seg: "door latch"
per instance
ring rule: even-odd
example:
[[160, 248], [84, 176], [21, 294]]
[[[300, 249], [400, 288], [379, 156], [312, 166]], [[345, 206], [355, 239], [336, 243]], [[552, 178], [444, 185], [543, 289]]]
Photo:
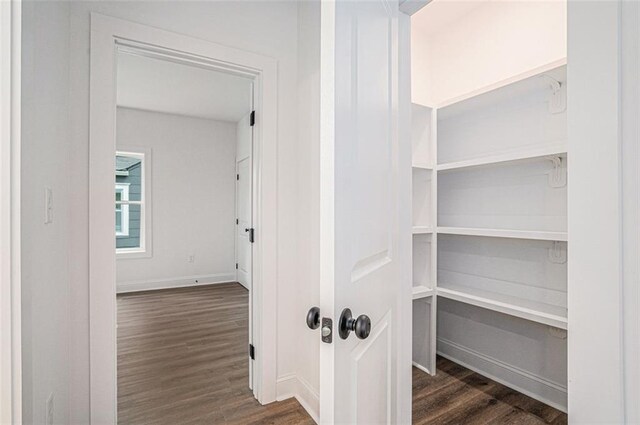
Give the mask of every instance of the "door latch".
[[332, 343], [332, 319], [328, 318], [324, 318], [320, 319], [320, 309], [317, 307], [312, 307], [308, 312], [306, 318], [306, 323], [309, 328], [313, 330], [318, 329], [316, 328], [321, 327], [321, 338], [322, 342], [328, 343]]
[[328, 318], [322, 318], [321, 337], [322, 342], [330, 344], [332, 343], [332, 319]]

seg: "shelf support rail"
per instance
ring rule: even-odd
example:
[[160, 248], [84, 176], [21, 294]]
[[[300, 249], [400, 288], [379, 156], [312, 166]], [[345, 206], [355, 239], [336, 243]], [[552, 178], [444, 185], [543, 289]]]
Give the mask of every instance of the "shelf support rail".
[[550, 187], [554, 188], [558, 188], [565, 187], [567, 183], [567, 170], [562, 157], [558, 155], [548, 156], [547, 158], [552, 164], [553, 168], [549, 171], [548, 176], [548, 180]]
[[561, 82], [550, 76], [545, 74], [539, 76], [546, 80], [549, 85], [551, 92], [549, 99], [549, 112], [553, 114], [561, 113], [566, 110], [566, 98], [565, 94], [566, 92]]
[[559, 241], [553, 241], [551, 246], [548, 250], [548, 258], [551, 263], [559, 264], [563, 264], [567, 262], [567, 253], [566, 249], [563, 249], [563, 244]]

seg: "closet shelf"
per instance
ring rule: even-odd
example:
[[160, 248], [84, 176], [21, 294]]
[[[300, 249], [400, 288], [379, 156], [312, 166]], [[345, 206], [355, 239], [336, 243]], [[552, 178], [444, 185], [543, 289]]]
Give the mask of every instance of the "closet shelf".
[[488, 293], [480, 293], [476, 295], [461, 291], [441, 287], [437, 287], [437, 295], [446, 298], [513, 316], [562, 329], [567, 329], [567, 317], [543, 310], [560, 310], [560, 307], [555, 307], [540, 303], [529, 302], [530, 306], [536, 308], [531, 308], [490, 298], [488, 295], [497, 295]]
[[567, 147], [565, 143], [558, 143], [558, 144], [503, 153], [467, 160], [437, 164], [437, 171], [444, 171], [491, 165], [497, 165], [510, 162], [514, 162], [527, 161], [551, 156], [566, 155], [567, 151]]
[[488, 85], [466, 93], [456, 97], [442, 101], [437, 106], [438, 110], [461, 104], [469, 100], [480, 99], [484, 100], [483, 105], [490, 104], [494, 97], [502, 95], [517, 95], [531, 86], [535, 87], [544, 84], [534, 78], [544, 74], [548, 74], [555, 78], [566, 81], [566, 69], [567, 59], [563, 58], [529, 70], [522, 73]]
[[433, 170], [433, 165], [426, 163], [422, 163], [416, 162], [412, 164], [412, 168], [421, 169], [431, 171], [429, 170]]
[[474, 228], [449, 227], [438, 227], [436, 233], [456, 235], [474, 236], [504, 238], [558, 241], [568, 241], [567, 232], [543, 231], [517, 230], [492, 229]]
[[412, 234], [432, 234], [433, 232], [433, 228], [429, 226], [413, 226], [412, 229]]
[[435, 290], [422, 285], [418, 286], [414, 286], [412, 289], [412, 296], [413, 300], [424, 298], [426, 298], [434, 295], [435, 291]]

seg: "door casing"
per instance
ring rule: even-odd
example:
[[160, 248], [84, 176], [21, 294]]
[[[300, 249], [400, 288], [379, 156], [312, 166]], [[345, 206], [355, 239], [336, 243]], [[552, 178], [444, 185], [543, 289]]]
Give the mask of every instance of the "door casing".
[[20, 214], [21, 196], [20, 176], [21, 170], [21, 62], [22, 5], [20, 0], [0, 2], [0, 423], [22, 423], [22, 339], [21, 276]]
[[277, 62], [272, 58], [147, 26], [98, 14], [91, 13], [90, 87], [89, 228], [90, 382], [91, 423], [117, 423], [116, 372], [116, 328], [115, 241], [112, 230], [113, 166], [115, 156], [116, 56], [118, 48], [133, 48], [154, 57], [239, 75], [253, 79], [256, 122], [254, 129], [253, 194], [253, 220], [256, 241], [253, 245], [253, 278], [252, 305], [254, 345], [258, 353], [253, 365], [253, 394], [263, 405], [276, 400], [276, 327], [261, 325], [276, 323], [277, 182], [276, 155], [277, 129]]

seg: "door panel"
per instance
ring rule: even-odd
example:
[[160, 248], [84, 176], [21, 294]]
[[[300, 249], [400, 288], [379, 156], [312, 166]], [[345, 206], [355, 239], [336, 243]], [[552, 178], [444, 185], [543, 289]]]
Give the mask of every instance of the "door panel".
[[238, 123], [237, 130], [236, 167], [237, 178], [236, 183], [236, 216], [237, 220], [236, 229], [236, 248], [237, 280], [247, 289], [251, 290], [252, 256], [252, 248], [249, 238], [249, 234], [246, 230], [252, 228], [252, 128], [250, 125], [250, 114], [248, 114]]
[[351, 367], [353, 371], [353, 381], [351, 387], [351, 399], [358, 402], [353, 405], [356, 409], [352, 416], [355, 418], [354, 423], [365, 424], [378, 424], [391, 423], [391, 389], [390, 380], [392, 347], [390, 333], [389, 312], [377, 325], [369, 337], [355, 348], [351, 354]]
[[237, 173], [238, 177], [237, 184], [237, 215], [238, 219], [237, 232], [237, 265], [238, 263], [237, 276], [238, 282], [250, 290], [251, 276], [251, 244], [249, 240], [249, 233], [245, 230], [251, 227], [251, 172], [250, 156], [237, 162]]
[[[400, 297], [410, 298], [411, 283], [402, 272], [401, 265], [410, 263], [398, 257], [401, 231], [410, 229], [409, 215], [398, 213], [403, 204], [401, 195], [409, 192], [399, 188], [410, 183], [405, 174], [399, 172], [400, 144], [398, 121], [398, 2], [383, 0], [361, 2], [340, 1], [322, 3], [321, 48], [321, 183], [321, 313], [334, 319], [333, 343], [321, 346], [321, 423], [363, 424], [394, 423], [410, 416], [410, 412], [399, 412], [398, 389], [411, 386], [407, 373], [398, 373], [398, 359], [408, 358], [401, 353], [411, 351], [411, 339], [399, 339], [398, 325], [412, 321], [410, 309], [398, 309]], [[371, 333], [366, 339], [358, 339], [353, 332], [344, 340], [338, 335], [340, 316], [344, 308], [351, 308], [355, 318], [363, 313], [371, 319]]]

